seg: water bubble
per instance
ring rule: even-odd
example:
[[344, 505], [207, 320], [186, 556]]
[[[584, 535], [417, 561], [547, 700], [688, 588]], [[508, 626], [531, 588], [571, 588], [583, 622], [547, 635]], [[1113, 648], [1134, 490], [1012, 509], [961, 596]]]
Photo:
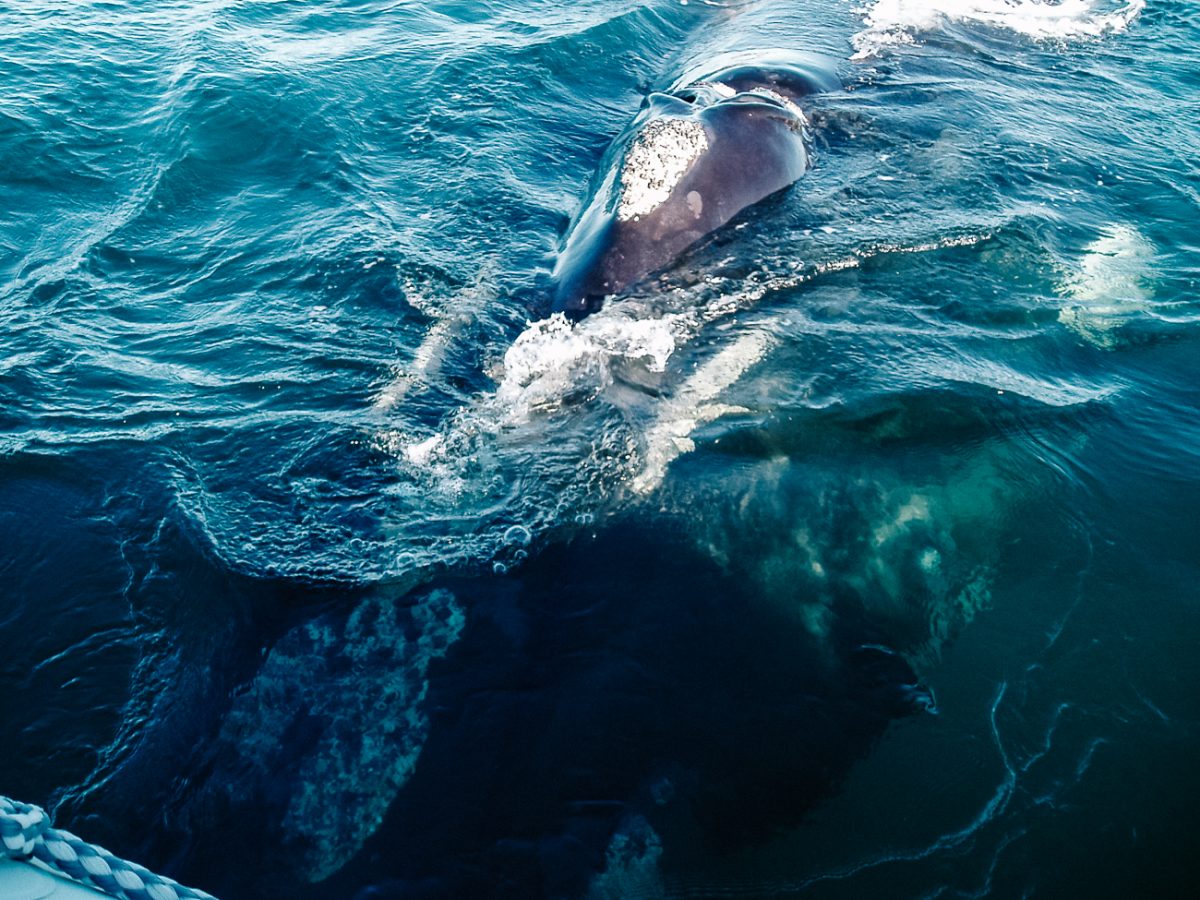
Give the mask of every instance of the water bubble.
[[396, 555], [394, 562], [396, 569], [400, 571], [407, 571], [417, 568], [419, 561], [415, 553], [407, 552], [402, 552]]
[[518, 544], [521, 546], [526, 546], [531, 542], [532, 536], [528, 528], [521, 525], [513, 525], [504, 532], [503, 539], [506, 544]]

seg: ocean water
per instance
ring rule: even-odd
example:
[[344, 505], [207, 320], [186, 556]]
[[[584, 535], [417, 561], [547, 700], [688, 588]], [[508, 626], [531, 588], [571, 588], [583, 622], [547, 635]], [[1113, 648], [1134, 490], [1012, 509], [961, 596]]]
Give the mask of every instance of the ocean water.
[[[1197, 877], [1200, 707], [1200, 8], [1190, 0], [895, 0], [328, 2], [8, 0], [0, 19], [0, 793], [47, 806], [61, 826], [221, 898], [1106, 897], [1190, 895]], [[547, 315], [551, 271], [568, 229], [603, 174], [604, 153], [648, 96], [727, 53], [819, 53], [843, 88], [807, 98], [815, 165], [795, 186], [751, 208], [656, 277], [577, 324]]]

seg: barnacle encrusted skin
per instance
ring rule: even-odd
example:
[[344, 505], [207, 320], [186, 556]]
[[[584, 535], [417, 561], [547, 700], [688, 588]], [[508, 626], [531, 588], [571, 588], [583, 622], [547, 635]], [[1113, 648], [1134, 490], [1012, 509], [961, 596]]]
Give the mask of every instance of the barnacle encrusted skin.
[[636, 219], [651, 212], [667, 200], [675, 187], [691, 166], [709, 147], [704, 127], [700, 122], [678, 118], [662, 118], [650, 121], [632, 142], [624, 158], [619, 183], [617, 218], [622, 221]]

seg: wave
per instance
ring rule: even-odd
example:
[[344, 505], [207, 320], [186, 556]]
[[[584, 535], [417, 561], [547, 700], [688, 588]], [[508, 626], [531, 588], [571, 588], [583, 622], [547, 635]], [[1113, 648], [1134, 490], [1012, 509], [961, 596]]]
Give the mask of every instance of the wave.
[[1125, 31], [1144, 9], [1146, 0], [1130, 0], [1116, 7], [1099, 0], [917, 0], [875, 0], [873, 4], [860, 8], [866, 27], [850, 39], [856, 51], [851, 58], [860, 60], [877, 56], [891, 47], [915, 43], [919, 35], [940, 30], [949, 24], [983, 25], [1002, 29], [1038, 40], [1067, 41], [1098, 38]]

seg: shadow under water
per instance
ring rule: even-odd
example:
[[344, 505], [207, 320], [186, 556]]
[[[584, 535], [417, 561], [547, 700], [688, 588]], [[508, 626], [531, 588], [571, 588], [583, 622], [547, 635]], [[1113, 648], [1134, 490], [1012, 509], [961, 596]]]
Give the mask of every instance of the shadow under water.
[[[159, 857], [166, 846], [189, 847], [181, 878], [195, 877], [223, 897], [457, 897], [610, 896], [613, 883], [653, 892], [659, 870], [763, 841], [799, 819], [829, 793], [895, 717], [932, 709], [934, 702], [905, 661], [857, 616], [839, 619], [819, 638], [751, 583], [722, 570], [684, 531], [627, 518], [551, 546], [516, 573], [442, 578], [399, 599], [380, 592], [332, 608], [280, 635], [254, 674], [226, 698], [178, 705], [191, 721], [205, 708], [208, 724], [184, 758], [160, 753], [158, 764], [126, 766], [142, 797], [176, 783], [149, 855]], [[112, 801], [127, 794], [109, 785], [102, 798], [84, 805], [106, 822], [134, 821]], [[148, 745], [177, 730], [172, 717], [153, 727]], [[133, 834], [105, 835], [122, 846]]]

